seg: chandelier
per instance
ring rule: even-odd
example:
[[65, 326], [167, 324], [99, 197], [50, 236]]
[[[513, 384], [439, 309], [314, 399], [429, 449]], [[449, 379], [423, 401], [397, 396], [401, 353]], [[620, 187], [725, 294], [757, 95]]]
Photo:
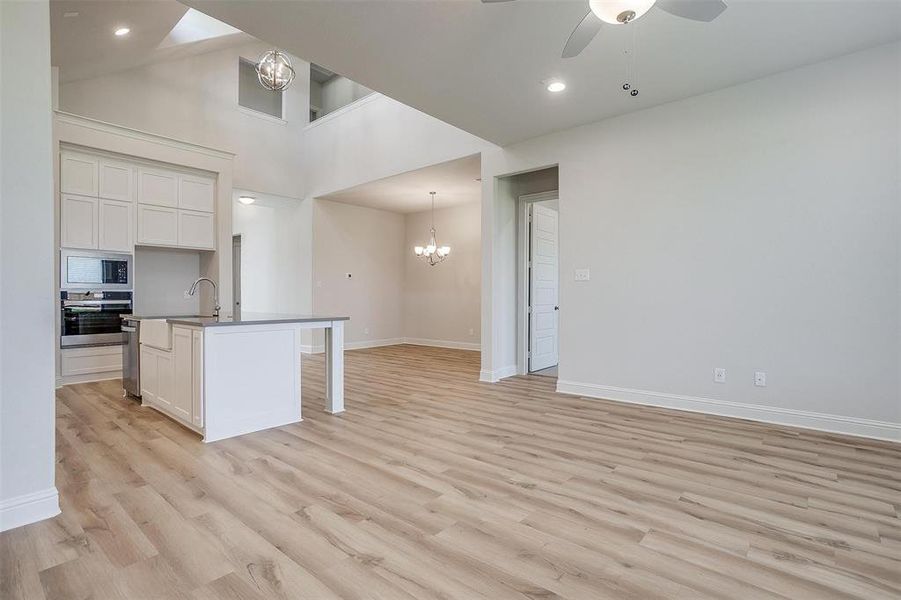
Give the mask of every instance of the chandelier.
[[283, 53], [278, 50], [271, 50], [264, 53], [256, 65], [256, 70], [260, 84], [265, 88], [272, 91], [281, 91], [286, 89], [292, 82], [295, 76], [295, 72], [286, 54]]
[[430, 235], [429, 240], [426, 246], [414, 246], [414, 252], [415, 256], [427, 262], [430, 266], [434, 266], [443, 261], [449, 256], [451, 249], [449, 246], [439, 246], [436, 237], [436, 230], [434, 226], [434, 221], [435, 199], [436, 192], [430, 192], [431, 198], [431, 216]]

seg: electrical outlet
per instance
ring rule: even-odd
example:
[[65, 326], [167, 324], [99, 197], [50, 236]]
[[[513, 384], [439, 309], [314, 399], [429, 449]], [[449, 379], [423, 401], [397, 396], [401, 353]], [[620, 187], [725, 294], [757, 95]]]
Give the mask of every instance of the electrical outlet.
[[185, 290], [183, 293], [183, 298], [185, 299], [189, 299], [191, 296], [189, 292], [190, 291]]
[[363, 331], [364, 335], [368, 335], [369, 333], [369, 328], [367, 327], [366, 329], [365, 327]]
[[574, 281], [590, 281], [590, 270], [587, 268], [580, 268], [574, 270]]
[[714, 383], [726, 383], [726, 368], [714, 368]]
[[469, 334], [470, 336], [474, 336], [474, 329], [472, 328], [469, 329]]
[[754, 382], [755, 386], [762, 387], [766, 387], [766, 372], [760, 371], [755, 372]]

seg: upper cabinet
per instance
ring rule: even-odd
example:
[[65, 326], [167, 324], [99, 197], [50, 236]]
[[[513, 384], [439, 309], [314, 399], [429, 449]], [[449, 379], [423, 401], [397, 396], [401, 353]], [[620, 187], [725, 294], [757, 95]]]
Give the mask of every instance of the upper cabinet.
[[60, 243], [62, 247], [96, 249], [131, 253], [135, 245], [145, 245], [214, 250], [216, 238], [215, 220], [216, 191], [215, 178], [108, 157], [64, 150], [60, 156], [60, 179], [61, 199], [60, 222]]
[[60, 242], [62, 247], [71, 248], [98, 249], [99, 240], [99, 202], [97, 198], [64, 193], [61, 197], [60, 214]]
[[133, 166], [127, 163], [101, 158], [99, 164], [99, 198], [129, 202], [133, 202], [135, 198], [135, 170]]
[[180, 175], [178, 179], [179, 190], [178, 193], [178, 207], [182, 209], [207, 212], [214, 212], [215, 199], [214, 188], [214, 183], [212, 179], [186, 175]]
[[178, 206], [178, 173], [141, 167], [138, 170], [138, 199], [140, 203], [174, 208]]
[[76, 194], [97, 197], [99, 189], [99, 158], [94, 156], [69, 151], [61, 152], [60, 161], [60, 191], [65, 194]]

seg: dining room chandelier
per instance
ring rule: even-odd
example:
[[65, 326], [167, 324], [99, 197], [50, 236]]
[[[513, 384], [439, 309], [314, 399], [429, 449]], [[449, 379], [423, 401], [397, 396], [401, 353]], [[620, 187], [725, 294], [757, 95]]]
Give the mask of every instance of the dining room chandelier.
[[424, 246], [418, 245], [414, 247], [414, 252], [415, 256], [421, 259], [431, 266], [434, 266], [443, 261], [449, 256], [451, 250], [450, 246], [439, 246], [437, 241], [434, 223], [435, 200], [436, 192], [430, 192], [431, 198], [431, 210], [430, 233], [428, 243]]

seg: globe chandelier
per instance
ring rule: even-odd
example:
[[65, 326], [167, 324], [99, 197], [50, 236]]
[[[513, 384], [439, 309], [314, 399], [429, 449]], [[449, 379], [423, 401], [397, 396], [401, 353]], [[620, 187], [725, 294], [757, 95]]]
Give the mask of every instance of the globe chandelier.
[[424, 246], [414, 246], [414, 255], [433, 267], [442, 262], [449, 256], [451, 249], [449, 246], [439, 246], [437, 241], [434, 223], [435, 200], [436, 192], [430, 192], [431, 198], [431, 220], [429, 242]]
[[258, 77], [259, 83], [265, 88], [272, 91], [283, 91], [291, 84], [295, 76], [295, 71], [291, 64], [287, 55], [276, 49], [264, 53], [256, 65], [256, 70]]

